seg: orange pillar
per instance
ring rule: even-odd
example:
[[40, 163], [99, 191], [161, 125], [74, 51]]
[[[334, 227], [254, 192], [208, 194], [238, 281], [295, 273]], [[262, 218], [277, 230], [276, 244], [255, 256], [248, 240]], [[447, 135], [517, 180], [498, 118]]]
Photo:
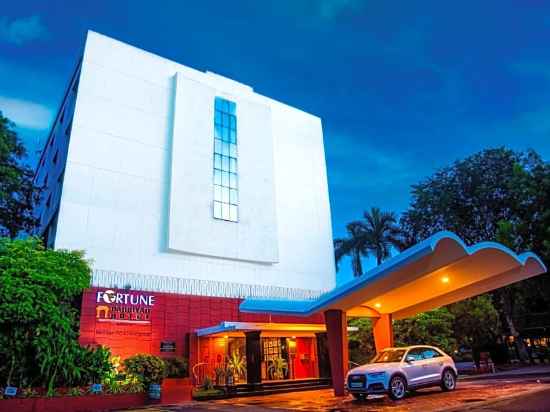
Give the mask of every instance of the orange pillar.
[[373, 321], [373, 331], [376, 351], [379, 352], [384, 349], [390, 347], [394, 347], [394, 341], [392, 321], [392, 314], [382, 314], [381, 316]]
[[345, 396], [345, 390], [344, 385], [348, 367], [348, 349], [347, 326], [347, 318], [346, 313], [340, 310], [328, 310], [324, 312], [327, 333], [332, 382], [335, 396]]

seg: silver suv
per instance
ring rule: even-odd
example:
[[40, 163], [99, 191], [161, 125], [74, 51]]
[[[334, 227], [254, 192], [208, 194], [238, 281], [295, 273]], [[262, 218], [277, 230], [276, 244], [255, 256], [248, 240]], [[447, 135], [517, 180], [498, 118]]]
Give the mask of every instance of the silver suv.
[[365, 399], [368, 394], [375, 394], [388, 393], [391, 398], [395, 400], [403, 399], [407, 391], [432, 386], [441, 386], [442, 390], [447, 391], [455, 390], [457, 371], [453, 359], [441, 350], [435, 347], [422, 345], [396, 348], [388, 348], [377, 354], [370, 363], [354, 368], [348, 372], [346, 380], [347, 390], [357, 399]]

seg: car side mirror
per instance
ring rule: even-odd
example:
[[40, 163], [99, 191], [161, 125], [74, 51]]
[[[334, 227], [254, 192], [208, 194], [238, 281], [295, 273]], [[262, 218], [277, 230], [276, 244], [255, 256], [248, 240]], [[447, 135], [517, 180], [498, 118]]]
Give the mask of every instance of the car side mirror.
[[410, 356], [410, 355], [406, 357], [405, 360], [408, 363], [414, 362], [416, 360], [414, 356]]

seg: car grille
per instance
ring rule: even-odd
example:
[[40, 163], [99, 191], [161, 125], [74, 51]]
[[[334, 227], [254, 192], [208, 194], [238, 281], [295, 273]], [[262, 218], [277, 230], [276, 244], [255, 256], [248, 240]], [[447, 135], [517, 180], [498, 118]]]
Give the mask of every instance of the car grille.
[[348, 376], [348, 388], [352, 390], [355, 389], [365, 388], [366, 386], [366, 376], [361, 374], [361, 375], [357, 374], [353, 374]]

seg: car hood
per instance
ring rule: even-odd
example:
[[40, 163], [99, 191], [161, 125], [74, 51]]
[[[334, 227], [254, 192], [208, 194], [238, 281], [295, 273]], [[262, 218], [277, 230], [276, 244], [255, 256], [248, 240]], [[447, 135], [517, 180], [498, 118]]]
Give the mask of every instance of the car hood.
[[354, 368], [348, 372], [351, 374], [356, 374], [367, 373], [382, 372], [389, 371], [387, 370], [398, 368], [401, 364], [398, 362], [391, 363], [375, 363], [367, 364]]

